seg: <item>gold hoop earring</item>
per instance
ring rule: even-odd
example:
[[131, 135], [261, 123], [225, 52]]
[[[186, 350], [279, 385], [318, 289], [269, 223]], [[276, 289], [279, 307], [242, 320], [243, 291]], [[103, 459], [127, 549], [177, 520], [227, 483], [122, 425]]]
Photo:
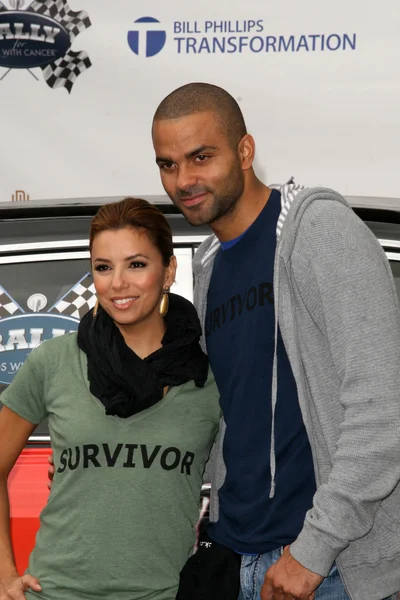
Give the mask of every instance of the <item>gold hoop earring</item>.
[[162, 297], [159, 306], [159, 313], [161, 317], [165, 317], [168, 312], [169, 304], [169, 289], [168, 287], [163, 290], [163, 292]]
[[92, 315], [93, 319], [96, 317], [99, 309], [99, 302], [97, 298], [96, 301], [95, 305], [93, 309], [93, 313]]

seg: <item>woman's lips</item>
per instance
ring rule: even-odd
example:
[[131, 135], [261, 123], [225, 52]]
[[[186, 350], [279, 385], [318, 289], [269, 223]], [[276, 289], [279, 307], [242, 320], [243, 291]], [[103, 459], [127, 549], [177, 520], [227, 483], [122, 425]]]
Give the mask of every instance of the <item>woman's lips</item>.
[[116, 298], [112, 299], [112, 302], [115, 308], [119, 310], [125, 310], [129, 308], [129, 307], [139, 298], [135, 296], [136, 297]]

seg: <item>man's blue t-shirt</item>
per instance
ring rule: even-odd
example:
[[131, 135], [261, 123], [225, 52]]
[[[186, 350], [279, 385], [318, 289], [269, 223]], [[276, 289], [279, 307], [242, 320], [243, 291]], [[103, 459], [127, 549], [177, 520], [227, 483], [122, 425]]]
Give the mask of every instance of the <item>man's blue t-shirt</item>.
[[311, 450], [301, 415], [293, 373], [280, 334], [277, 347], [278, 391], [275, 418], [276, 486], [274, 499], [269, 498], [271, 481], [270, 470], [272, 369], [274, 348], [274, 311], [273, 278], [277, 222], [280, 212], [280, 193], [274, 190], [262, 212], [248, 230], [233, 244], [222, 246], [216, 256], [208, 292], [205, 334], [210, 363], [221, 395], [221, 404], [226, 424], [223, 452], [227, 472], [225, 482], [219, 492], [219, 521], [209, 525], [209, 534], [211, 538], [241, 553], [263, 553], [292, 542], [302, 529], [306, 511], [312, 506], [312, 499], [316, 489]]

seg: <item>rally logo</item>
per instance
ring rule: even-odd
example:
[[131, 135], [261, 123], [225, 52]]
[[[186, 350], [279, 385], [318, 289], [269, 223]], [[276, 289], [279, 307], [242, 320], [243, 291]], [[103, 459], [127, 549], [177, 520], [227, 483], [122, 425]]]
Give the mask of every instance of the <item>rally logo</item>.
[[66, 0], [50, 0], [29, 2], [29, 0], [0, 0], [0, 67], [6, 70], [0, 78], [0, 82], [14, 69], [26, 69], [36, 80], [38, 78], [32, 69], [40, 68], [47, 84], [53, 89], [63, 87], [70, 93], [78, 76], [92, 65], [88, 55], [85, 51], [71, 51], [71, 45], [78, 34], [91, 26], [91, 21], [85, 11], [76, 12], [71, 10]]
[[26, 312], [11, 296], [5, 289], [0, 286], [0, 383], [7, 385], [11, 383], [15, 375], [23, 364], [28, 354], [35, 348], [45, 341], [77, 330], [81, 318], [95, 305], [96, 297], [94, 286], [90, 274], [87, 273], [75, 284], [46, 312], [42, 312], [47, 304], [47, 298], [41, 293], [32, 294], [27, 301], [27, 307], [33, 312]]

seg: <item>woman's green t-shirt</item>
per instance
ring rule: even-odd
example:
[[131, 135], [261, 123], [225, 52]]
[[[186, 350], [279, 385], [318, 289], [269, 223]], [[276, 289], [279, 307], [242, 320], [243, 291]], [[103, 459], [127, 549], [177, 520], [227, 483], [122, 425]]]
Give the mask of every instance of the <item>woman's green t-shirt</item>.
[[204, 388], [197, 388], [192, 381], [171, 389], [163, 400], [146, 410], [126, 419], [105, 415], [103, 404], [89, 392], [86, 355], [78, 348], [75, 332], [44, 343], [31, 353], [9, 387], [2, 395], [2, 403], [33, 424], [48, 418], [56, 471], [48, 503], [41, 514], [36, 544], [30, 558], [28, 572], [40, 580], [43, 590], [40, 594], [29, 592], [25, 597], [46, 600], [175, 600], [180, 570], [192, 552], [195, 541], [195, 527], [199, 514], [199, 499], [205, 462], [218, 429], [220, 412], [218, 392], [211, 371]]

